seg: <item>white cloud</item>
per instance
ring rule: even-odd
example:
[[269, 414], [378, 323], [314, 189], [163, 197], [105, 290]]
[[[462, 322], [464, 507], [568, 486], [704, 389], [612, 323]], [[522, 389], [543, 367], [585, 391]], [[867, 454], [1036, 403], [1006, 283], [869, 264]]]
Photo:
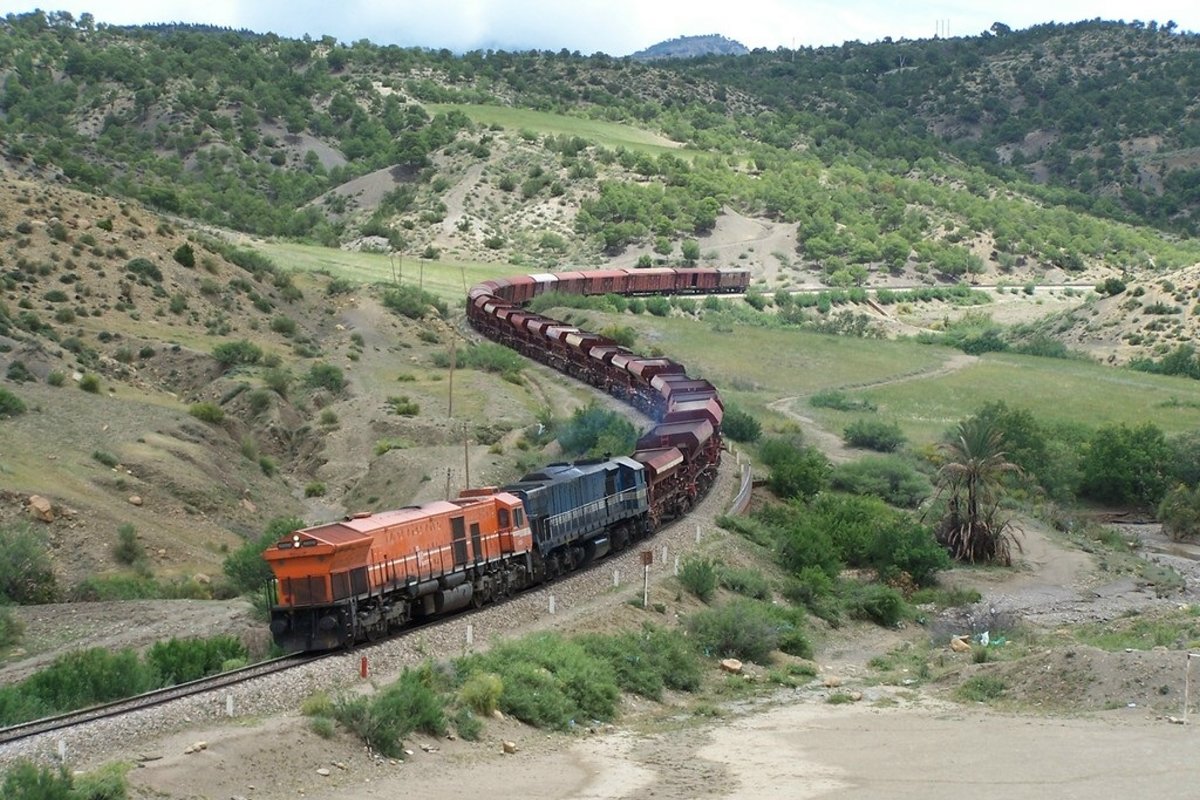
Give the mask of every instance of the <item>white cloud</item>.
[[[128, 0], [92, 0], [86, 8], [101, 22], [124, 24], [178, 21], [214, 24], [297, 37], [331, 35], [345, 42], [366, 39], [376, 43], [464, 50], [479, 48], [567, 50], [623, 55], [675, 36], [720, 33], [753, 48], [840, 44], [847, 40], [874, 41], [884, 38], [928, 38], [947, 25], [951, 36], [976, 35], [998, 20], [1016, 29], [1049, 21], [1070, 22], [1093, 18], [1175, 22], [1184, 30], [1200, 29], [1200, 6], [1175, 0], [1146, 0], [1136, 3], [1107, 0], [1060, 0], [1053, 4], [1028, 0], [1012, 0], [1002, 6], [979, 0], [941, 0], [919, 3], [898, 3], [893, 0], [727, 0], [442, 0], [347, 0], [339, 4], [328, 0]], [[26, 12], [46, 3], [0, 0], [0, 14]]]

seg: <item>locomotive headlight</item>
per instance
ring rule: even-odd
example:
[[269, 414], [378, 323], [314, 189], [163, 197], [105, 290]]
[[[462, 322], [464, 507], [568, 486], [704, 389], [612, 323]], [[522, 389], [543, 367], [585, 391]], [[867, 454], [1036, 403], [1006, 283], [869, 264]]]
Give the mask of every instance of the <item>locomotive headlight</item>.
[[293, 547], [298, 549], [301, 545], [299, 535], [293, 535]]

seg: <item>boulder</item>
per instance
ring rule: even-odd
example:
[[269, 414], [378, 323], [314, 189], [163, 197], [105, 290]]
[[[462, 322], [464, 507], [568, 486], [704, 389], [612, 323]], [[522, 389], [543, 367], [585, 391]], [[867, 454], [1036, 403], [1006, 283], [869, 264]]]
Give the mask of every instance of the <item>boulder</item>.
[[508, 754], [514, 754], [518, 752], [518, 747], [516, 743], [511, 741], [505, 740], [502, 745], [503, 753]]
[[726, 658], [721, 661], [719, 666], [722, 671], [732, 674], [742, 674], [743, 670], [743, 665], [740, 660], [733, 658]]
[[961, 637], [955, 637], [950, 640], [950, 649], [955, 652], [960, 653], [964, 653], [971, 652], [971, 645], [964, 639], [966, 638], [959, 636]]
[[47, 499], [38, 495], [31, 495], [28, 500], [28, 509], [29, 513], [33, 518], [46, 523], [54, 522], [55, 516], [51, 502]]
[[323, 767], [316, 770], [317, 774], [323, 777], [328, 777], [332, 772], [327, 768]]
[[823, 684], [826, 688], [836, 688], [842, 686], [842, 679], [838, 676], [829, 676], [824, 679]]
[[131, 495], [128, 499], [128, 501], [131, 505], [138, 506], [142, 506], [144, 501], [140, 495]]

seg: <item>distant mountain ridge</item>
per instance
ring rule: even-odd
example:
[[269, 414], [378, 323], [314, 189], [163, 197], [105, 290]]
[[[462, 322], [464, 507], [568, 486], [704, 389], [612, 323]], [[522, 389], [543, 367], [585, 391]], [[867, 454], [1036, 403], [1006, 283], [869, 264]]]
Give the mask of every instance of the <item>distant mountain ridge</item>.
[[683, 59], [709, 55], [744, 55], [750, 52], [743, 44], [718, 34], [683, 36], [658, 43], [632, 54], [631, 59], [642, 61], [650, 61], [664, 59]]

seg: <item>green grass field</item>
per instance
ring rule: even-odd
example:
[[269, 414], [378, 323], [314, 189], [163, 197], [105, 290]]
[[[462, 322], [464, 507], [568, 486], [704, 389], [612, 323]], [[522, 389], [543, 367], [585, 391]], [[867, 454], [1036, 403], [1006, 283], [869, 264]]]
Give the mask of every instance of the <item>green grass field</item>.
[[463, 302], [469, 287], [483, 280], [521, 273], [522, 268], [507, 264], [448, 260], [430, 261], [413, 257], [393, 258], [383, 254], [345, 251], [321, 246], [281, 242], [255, 243], [254, 248], [269, 256], [283, 269], [304, 272], [325, 272], [332, 276], [368, 284], [402, 282], [406, 284], [416, 284], [453, 304]]
[[577, 136], [600, 145], [611, 148], [623, 147], [627, 149], [657, 155], [668, 152], [679, 157], [690, 159], [697, 155], [699, 151], [682, 148], [662, 135], [624, 124], [525, 109], [486, 105], [456, 104], [429, 104], [425, 106], [430, 113], [460, 111], [477, 123], [500, 126], [515, 131], [526, 129], [542, 134]]

